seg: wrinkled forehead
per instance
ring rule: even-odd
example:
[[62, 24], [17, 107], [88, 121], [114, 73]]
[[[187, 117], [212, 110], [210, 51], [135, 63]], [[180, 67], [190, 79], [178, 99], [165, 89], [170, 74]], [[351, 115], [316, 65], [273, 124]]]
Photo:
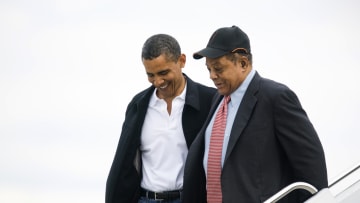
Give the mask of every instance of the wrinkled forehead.
[[205, 65], [208, 67], [215, 67], [224, 65], [228, 60], [227, 60], [225, 56], [223, 56], [216, 58], [212, 58], [206, 57], [206, 60]]

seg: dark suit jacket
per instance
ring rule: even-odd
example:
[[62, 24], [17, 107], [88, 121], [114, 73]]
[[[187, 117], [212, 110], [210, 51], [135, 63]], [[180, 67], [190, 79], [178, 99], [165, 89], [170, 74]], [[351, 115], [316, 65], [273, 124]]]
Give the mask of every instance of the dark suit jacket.
[[[286, 186], [294, 182], [303, 181], [311, 184], [319, 190], [328, 186], [326, 164], [322, 146], [315, 130], [307, 116], [294, 92], [284, 85], [261, 77], [256, 73], [244, 96], [235, 118], [231, 133], [222, 171], [221, 181], [224, 203], [244, 202], [249, 203], [262, 202]], [[206, 179], [203, 166], [204, 146], [204, 136], [205, 130], [218, 105], [223, 96], [218, 95], [214, 98], [215, 102], [204, 126], [190, 148], [185, 166], [184, 183], [184, 203], [201, 203], [206, 202]], [[286, 202], [298, 202], [308, 198], [308, 194], [301, 194], [294, 192]]]
[[[108, 203], [127, 203], [138, 202], [140, 193], [140, 182], [142, 177], [141, 166], [141, 158], [139, 149], [141, 132], [142, 127], [146, 114], [150, 98], [155, 88], [152, 86], [147, 89], [137, 94], [128, 105], [117, 150], [113, 161], [107, 181], [106, 187], [105, 202]], [[211, 105], [211, 101], [216, 92], [215, 88], [207, 87], [193, 81], [187, 76], [187, 90], [185, 98], [185, 104], [183, 109], [182, 120], [183, 129], [188, 149], [201, 128], [209, 112]]]

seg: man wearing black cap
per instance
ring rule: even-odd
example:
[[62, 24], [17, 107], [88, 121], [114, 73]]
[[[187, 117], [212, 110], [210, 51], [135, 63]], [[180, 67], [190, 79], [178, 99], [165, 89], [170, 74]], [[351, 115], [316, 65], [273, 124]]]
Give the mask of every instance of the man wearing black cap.
[[[263, 202], [280, 190], [292, 183], [301, 181], [311, 184], [319, 190], [328, 186], [325, 158], [322, 145], [314, 128], [295, 93], [285, 85], [262, 77], [252, 68], [252, 57], [249, 37], [243, 31], [236, 26], [219, 28], [213, 33], [206, 47], [193, 55], [194, 59], [206, 58], [206, 65], [212, 79], [218, 91], [208, 118], [189, 151], [185, 167], [183, 199], [185, 203], [236, 203], [241, 202], [248, 203]], [[279, 202], [302, 202], [310, 197], [310, 193], [295, 191]]]

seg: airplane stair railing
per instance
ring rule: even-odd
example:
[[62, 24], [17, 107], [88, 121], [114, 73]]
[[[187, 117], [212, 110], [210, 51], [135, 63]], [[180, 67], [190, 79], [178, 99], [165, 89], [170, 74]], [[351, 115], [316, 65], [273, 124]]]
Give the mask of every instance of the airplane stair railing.
[[275, 194], [264, 202], [265, 203], [274, 203], [281, 199], [281, 198], [285, 196], [291, 192], [295, 190], [302, 189], [307, 191], [313, 194], [317, 193], [318, 190], [313, 186], [310, 184], [303, 182], [296, 182], [287, 186]]
[[304, 182], [296, 182], [289, 185], [278, 192], [272, 196], [267, 200], [263, 203], [274, 203], [278, 201], [294, 190], [305, 190], [311, 193], [313, 195], [309, 199], [304, 202], [309, 203], [324, 203], [322, 202], [330, 203], [343, 202], [345, 203], [350, 202], [354, 202], [356, 198], [356, 202], [360, 202], [360, 188], [359, 184], [360, 180], [360, 164], [358, 164], [350, 170], [343, 174], [332, 183], [326, 188], [324, 188], [319, 191], [313, 186], [311, 184]]

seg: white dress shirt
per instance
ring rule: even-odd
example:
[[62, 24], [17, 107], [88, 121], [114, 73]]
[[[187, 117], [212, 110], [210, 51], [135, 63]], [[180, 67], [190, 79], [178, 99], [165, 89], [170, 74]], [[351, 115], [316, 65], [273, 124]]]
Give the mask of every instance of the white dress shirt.
[[142, 165], [143, 177], [141, 183], [141, 187], [151, 191], [158, 192], [182, 189], [183, 183], [184, 166], [188, 150], [182, 126], [182, 113], [185, 102], [186, 88], [186, 84], [183, 92], [172, 101], [172, 106], [171, 115], [168, 114], [166, 102], [162, 99], [157, 98], [156, 89], [150, 100], [144, 123], [142, 128], [140, 149], [142, 153]]

